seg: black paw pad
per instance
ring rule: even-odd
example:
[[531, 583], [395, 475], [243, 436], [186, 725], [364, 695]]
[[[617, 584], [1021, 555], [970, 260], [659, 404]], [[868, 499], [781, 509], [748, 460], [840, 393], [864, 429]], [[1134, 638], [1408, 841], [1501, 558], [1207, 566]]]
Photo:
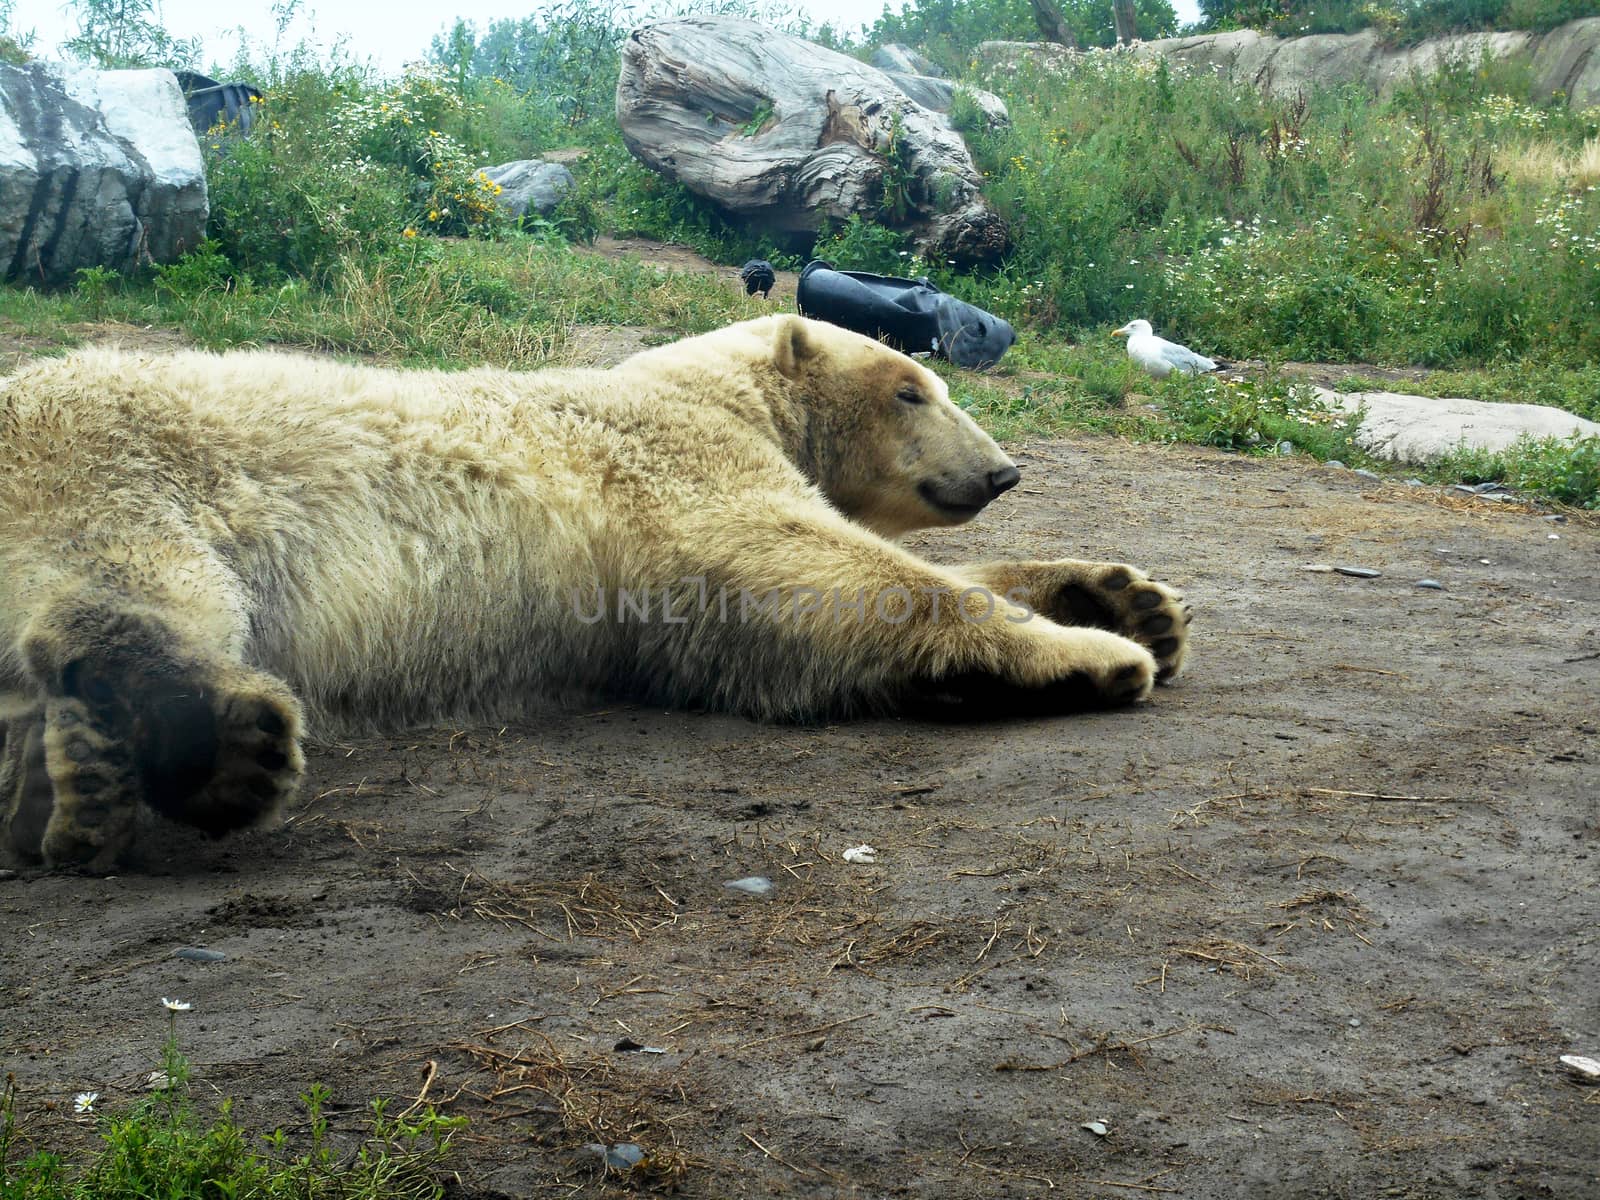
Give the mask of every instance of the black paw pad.
[[1137, 610], [1144, 611], [1158, 607], [1163, 601], [1163, 597], [1160, 592], [1152, 589], [1138, 593], [1132, 601], [1132, 607]]
[[1179, 639], [1171, 637], [1161, 639], [1152, 645], [1151, 650], [1158, 657], [1165, 657], [1176, 652], [1180, 644]]
[[1154, 636], [1167, 633], [1171, 629], [1173, 622], [1172, 618], [1165, 614], [1158, 614], [1144, 620], [1139, 627], [1141, 632], [1147, 635]]

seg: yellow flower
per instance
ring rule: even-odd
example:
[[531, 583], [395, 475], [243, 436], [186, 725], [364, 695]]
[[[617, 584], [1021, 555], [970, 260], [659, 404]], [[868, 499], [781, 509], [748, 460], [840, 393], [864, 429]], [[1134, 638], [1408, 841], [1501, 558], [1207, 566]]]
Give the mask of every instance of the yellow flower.
[[409, 226], [402, 231], [402, 236], [406, 238], [414, 238], [418, 235], [418, 231], [414, 228]]
[[438, 210], [434, 209], [429, 211], [428, 216], [428, 220], [431, 222], [436, 222], [441, 218]]

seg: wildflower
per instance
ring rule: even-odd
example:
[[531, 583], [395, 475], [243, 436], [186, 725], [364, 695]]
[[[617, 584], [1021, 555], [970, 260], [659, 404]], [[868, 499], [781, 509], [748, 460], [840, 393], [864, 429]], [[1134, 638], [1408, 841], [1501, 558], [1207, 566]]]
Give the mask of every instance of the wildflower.
[[436, 222], [441, 218], [437, 209], [431, 209], [428, 214], [428, 220], [431, 222]]
[[402, 232], [402, 236], [409, 239], [418, 236], [418, 231], [413, 227], [407, 226]]
[[183, 1001], [178, 999], [170, 999], [162, 996], [161, 1001], [163, 1005], [168, 1011], [173, 1013], [190, 1011], [192, 1008], [192, 1003]]
[[99, 1092], [88, 1091], [77, 1094], [74, 1098], [74, 1112], [78, 1114], [91, 1114], [94, 1110], [93, 1106], [99, 1099]]

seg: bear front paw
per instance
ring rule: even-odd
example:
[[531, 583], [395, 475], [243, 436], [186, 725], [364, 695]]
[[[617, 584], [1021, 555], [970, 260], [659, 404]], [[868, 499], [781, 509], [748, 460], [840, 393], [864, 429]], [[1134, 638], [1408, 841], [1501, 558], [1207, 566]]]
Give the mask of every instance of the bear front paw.
[[1187, 651], [1192, 610], [1180, 593], [1126, 564], [1116, 563], [1061, 564], [1065, 577], [1030, 599], [1038, 611], [1058, 624], [1106, 629], [1145, 646], [1156, 661], [1155, 681], [1168, 682], [1181, 672]]

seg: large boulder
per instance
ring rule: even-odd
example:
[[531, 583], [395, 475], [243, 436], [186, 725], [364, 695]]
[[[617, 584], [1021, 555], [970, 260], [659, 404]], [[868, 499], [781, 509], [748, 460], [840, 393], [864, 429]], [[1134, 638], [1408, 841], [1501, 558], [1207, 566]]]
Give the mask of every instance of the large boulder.
[[1408, 463], [1426, 463], [1463, 448], [1490, 451], [1503, 451], [1524, 437], [1538, 439], [1600, 436], [1600, 425], [1566, 411], [1543, 405], [1475, 401], [1461, 398], [1434, 398], [1386, 392], [1338, 393], [1317, 387], [1317, 398], [1331, 407], [1363, 415], [1355, 436], [1358, 444], [1374, 457]]
[[[1517, 31], [1468, 32], [1445, 35], [1404, 47], [1387, 46], [1375, 30], [1282, 39], [1249, 30], [1145, 41], [1124, 52], [1142, 56], [1161, 56], [1194, 69], [1220, 71], [1281, 95], [1342, 83], [1359, 83], [1383, 93], [1415, 75], [1429, 75], [1448, 63], [1523, 57], [1530, 62], [1534, 93], [1545, 98], [1563, 93], [1570, 108], [1580, 111], [1600, 104], [1600, 17], [1573, 20], [1543, 34]], [[979, 61], [994, 69], [1011, 70], [1025, 60], [1050, 69], [1070, 70], [1078, 56], [1055, 44], [984, 42], [975, 51]]]
[[774, 236], [814, 234], [829, 219], [842, 220], [853, 214], [893, 223], [910, 232], [919, 251], [961, 264], [993, 260], [1009, 243], [1005, 224], [981, 196], [981, 176], [960, 136], [946, 117], [911, 100], [886, 73], [852, 58], [748, 21], [726, 18], [700, 18], [655, 24], [632, 33], [624, 45], [616, 99], [618, 120], [629, 151], [651, 167]]
[[574, 185], [574, 177], [566, 165], [540, 160], [516, 160], [486, 169], [486, 177], [502, 189], [496, 198], [498, 204], [511, 218], [522, 218], [530, 213], [547, 218], [557, 208], [562, 198]]
[[79, 268], [102, 266], [125, 272], [149, 261], [168, 262], [198, 245], [204, 236], [208, 207], [203, 161], [185, 102], [172, 71], [162, 70], [99, 71], [85, 66], [34, 61], [21, 67], [0, 63], [0, 272], [6, 278], [54, 285], [70, 281]]

